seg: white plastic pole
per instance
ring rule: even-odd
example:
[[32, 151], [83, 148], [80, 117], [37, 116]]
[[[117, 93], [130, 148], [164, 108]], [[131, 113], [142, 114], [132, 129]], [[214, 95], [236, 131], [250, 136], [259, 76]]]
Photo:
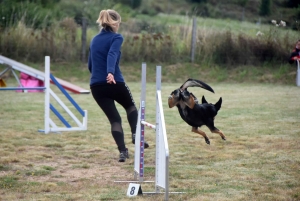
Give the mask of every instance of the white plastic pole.
[[141, 121], [141, 124], [151, 128], [155, 130], [156, 128], [156, 126], [145, 121]]
[[138, 119], [136, 131], [135, 142], [135, 156], [134, 165], [135, 173], [134, 177], [136, 180], [138, 176], [139, 181], [142, 182], [144, 181], [144, 135], [145, 125], [140, 122], [145, 121], [145, 116], [146, 98], [146, 63], [142, 63], [142, 69], [141, 84], [141, 88], [140, 105], [138, 113]]
[[82, 127], [84, 126], [78, 119], [71, 111], [60, 99], [50, 88], [49, 91], [51, 95], [59, 104], [68, 114], [76, 123], [79, 126], [77, 127]]
[[[141, 99], [141, 121], [145, 121], [145, 117], [146, 101], [146, 63], [142, 63], [142, 80]], [[140, 145], [140, 163], [139, 176], [139, 180], [140, 182], [144, 181], [144, 150], [145, 132], [145, 127], [142, 123], [140, 126], [141, 126], [140, 141], [139, 139]]]
[[297, 70], [296, 81], [296, 85], [299, 86], [300, 86], [300, 63], [298, 59], [297, 61]]
[[45, 118], [44, 116], [45, 122], [45, 127], [44, 131], [46, 135], [47, 134], [50, 132], [50, 124], [49, 120], [50, 116], [50, 82], [50, 58], [51, 57], [47, 56], [45, 58], [45, 76], [44, 80], [45, 92]]

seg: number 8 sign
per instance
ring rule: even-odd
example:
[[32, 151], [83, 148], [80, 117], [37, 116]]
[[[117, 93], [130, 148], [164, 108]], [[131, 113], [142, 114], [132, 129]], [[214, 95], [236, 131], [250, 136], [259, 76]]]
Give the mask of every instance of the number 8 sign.
[[142, 195], [142, 191], [141, 186], [140, 184], [130, 183], [127, 191], [127, 196], [131, 197], [133, 196]]

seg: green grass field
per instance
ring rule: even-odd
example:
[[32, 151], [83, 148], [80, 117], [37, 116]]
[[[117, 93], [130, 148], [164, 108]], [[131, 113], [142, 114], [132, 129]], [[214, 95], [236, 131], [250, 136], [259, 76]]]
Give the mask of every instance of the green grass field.
[[[215, 95], [196, 87], [188, 89], [200, 99], [203, 94], [208, 101], [214, 103], [221, 97], [223, 98], [222, 108], [215, 120], [215, 125], [224, 132], [228, 140], [224, 141], [218, 135], [210, 133], [207, 127], [202, 127], [210, 139], [212, 145], [207, 145], [201, 136], [191, 132], [191, 128], [180, 117], [176, 108], [169, 109], [167, 105], [167, 96], [183, 83], [172, 83], [162, 82], [163, 102], [170, 153], [170, 165], [169, 169], [170, 185], [170, 191], [185, 192], [184, 194], [170, 194], [170, 200], [187, 200], [191, 201], [206, 200], [260, 200], [264, 201], [285, 200], [300, 200], [300, 103], [300, 88], [293, 85], [234, 83], [208, 83], [215, 91]], [[17, 93], [13, 91], [0, 91], [1, 102], [0, 107], [0, 200], [39, 200], [43, 201], [62, 200], [70, 201], [79, 200], [164, 200], [164, 195], [146, 196], [140, 196], [133, 198], [128, 198], [126, 194], [129, 183], [115, 183], [116, 180], [133, 180], [133, 163], [134, 147], [131, 143], [131, 136], [124, 109], [118, 107], [122, 117], [126, 143], [129, 149], [131, 157], [124, 163], [117, 163], [118, 151], [111, 135], [108, 121], [93, 99], [91, 94], [87, 95], [70, 94], [82, 108], [88, 111], [88, 130], [84, 131], [56, 133], [45, 135], [37, 131], [44, 127], [44, 93]], [[151, 147], [145, 151], [145, 180], [154, 180], [155, 172], [155, 132], [147, 128], [145, 135]], [[146, 122], [155, 122], [155, 83], [147, 83]], [[138, 107], [140, 93], [140, 82], [128, 82]], [[142, 183], [142, 191], [154, 191], [154, 184]], [[88, 88], [88, 82], [76, 82], [77, 85]], [[52, 89], [67, 103], [61, 93], [52, 85]], [[56, 119], [52, 114], [52, 119], [58, 123]]]

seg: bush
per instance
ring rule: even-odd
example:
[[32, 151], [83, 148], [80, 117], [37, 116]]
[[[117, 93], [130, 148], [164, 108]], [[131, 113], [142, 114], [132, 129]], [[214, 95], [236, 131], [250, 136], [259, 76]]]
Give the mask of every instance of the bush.
[[299, 0], [286, 0], [286, 1], [285, 5], [290, 8], [296, 8], [300, 6], [300, 4]]
[[118, 3], [119, 3], [129, 6], [134, 9], [138, 8], [141, 4], [142, 2], [142, 0], [114, 0]]
[[45, 54], [53, 58], [53, 61], [78, 61], [80, 58], [80, 43], [76, 40], [78, 40], [77, 33], [77, 26], [73, 19], [67, 18], [59, 23], [50, 27], [40, 30], [36, 30], [27, 27], [20, 21], [17, 26], [5, 30], [1, 33], [0, 54], [16, 60], [23, 61], [38, 62], [43, 61]]
[[131, 36], [129, 35], [125, 35], [126, 39], [126, 42], [122, 48], [122, 59], [129, 62], [136, 61], [144, 61], [155, 62], [159, 61], [162, 62], [170, 62], [170, 60], [174, 59], [175, 55], [173, 47], [173, 41], [170, 35], [166, 35], [162, 33], [156, 33], [152, 34], [148, 33], [142, 33], [144, 34], [139, 34]]
[[42, 4], [38, 1], [29, 1], [7, 0], [3, 0], [0, 5], [1, 15], [2, 20], [0, 22], [0, 27], [8, 27], [17, 25], [21, 20], [25, 24], [30, 26], [34, 28], [42, 28], [50, 25], [52, 21], [56, 18], [54, 10], [54, 4], [58, 2], [58, 0], [46, 1], [42, 1]]
[[259, 65], [266, 62], [270, 63], [286, 63], [289, 55], [289, 52], [286, 51], [286, 40], [282, 39], [273, 34], [275, 30], [271, 29], [269, 34], [263, 37], [259, 37], [253, 38], [240, 34], [237, 36], [232, 35], [232, 33], [228, 32], [225, 33], [221, 41], [217, 44], [213, 54], [214, 62], [219, 65], [231, 66], [246, 65], [250, 64], [253, 65]]
[[[277, 64], [286, 63], [291, 49], [298, 38], [290, 38], [288, 33], [282, 37], [278, 31], [281, 27], [274, 26], [264, 35], [252, 37], [242, 34], [235, 34], [230, 31], [225, 32], [219, 31], [209, 30], [200, 27], [198, 28], [194, 62], [200, 64], [210, 64], [234, 68], [241, 65], [260, 65], [266, 62], [272, 62]], [[0, 39], [0, 54], [19, 61], [23, 61], [38, 62], [43, 61], [45, 55], [50, 55], [53, 61], [61, 61], [72, 62], [80, 60], [81, 46], [81, 29], [75, 22], [73, 18], [66, 18], [46, 28], [38, 30], [27, 27], [20, 21], [17, 26], [1, 30]], [[120, 32], [124, 37], [124, 42], [122, 48], [122, 60], [126, 62], [134, 62], [141, 61], [175, 63], [180, 62], [189, 62], [191, 57], [191, 27], [184, 25], [171, 26], [163, 24], [152, 24], [146, 19], [141, 21], [133, 20], [126, 21], [126, 26], [121, 26]], [[87, 38], [88, 45], [92, 37], [99, 32], [95, 29], [88, 29]], [[88, 53], [89, 46], [86, 46], [86, 52]]]
[[206, 0], [190, 0], [191, 2], [200, 3], [206, 3], [208, 1]]

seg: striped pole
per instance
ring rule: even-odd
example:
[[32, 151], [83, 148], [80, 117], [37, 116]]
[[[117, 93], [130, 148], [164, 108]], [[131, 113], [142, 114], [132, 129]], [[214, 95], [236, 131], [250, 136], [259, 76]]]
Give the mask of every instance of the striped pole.
[[151, 128], [155, 130], [156, 130], [156, 126], [145, 121], [141, 121], [141, 124]]
[[[142, 82], [141, 99], [141, 121], [143, 121], [145, 120], [145, 116], [146, 98], [146, 63], [142, 63]], [[145, 136], [144, 128], [145, 128], [143, 124], [141, 124], [141, 128], [140, 143], [140, 179], [139, 177], [140, 182], [142, 182], [144, 178], [144, 138], [145, 140], [144, 134]]]

